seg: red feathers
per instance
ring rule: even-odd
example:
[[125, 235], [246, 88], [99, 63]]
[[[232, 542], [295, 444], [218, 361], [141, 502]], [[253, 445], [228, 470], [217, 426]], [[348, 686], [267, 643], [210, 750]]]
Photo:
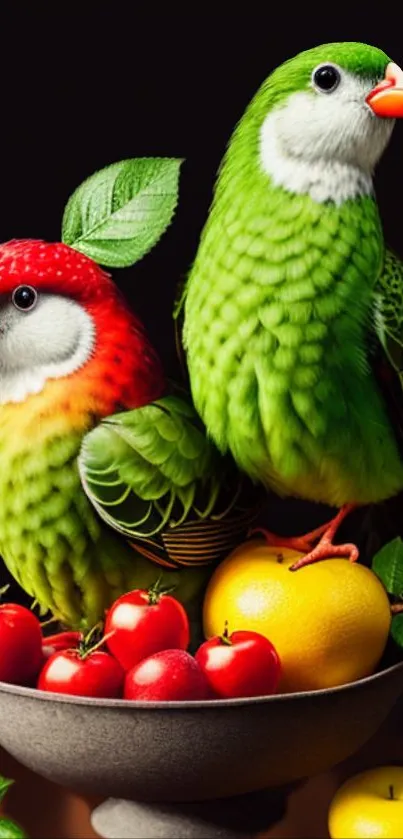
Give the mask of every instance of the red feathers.
[[10, 295], [17, 286], [25, 284], [33, 286], [39, 293], [58, 294], [73, 299], [82, 306], [92, 318], [96, 331], [95, 350], [92, 357], [84, 366], [69, 377], [72, 385], [74, 379], [81, 378], [79, 390], [87, 385], [94, 394], [98, 409], [98, 415], [106, 415], [122, 408], [140, 407], [161, 397], [165, 391], [165, 379], [160, 361], [149, 341], [142, 324], [129, 310], [113, 281], [94, 261], [64, 244], [30, 240], [13, 240], [0, 246], [0, 295]]
[[62, 243], [49, 243], [39, 240], [12, 240], [0, 246], [0, 294], [11, 294], [15, 287], [23, 283], [34, 286], [39, 292], [56, 293], [70, 297], [83, 304], [108, 294], [116, 293], [112, 280], [97, 264], [84, 255]]

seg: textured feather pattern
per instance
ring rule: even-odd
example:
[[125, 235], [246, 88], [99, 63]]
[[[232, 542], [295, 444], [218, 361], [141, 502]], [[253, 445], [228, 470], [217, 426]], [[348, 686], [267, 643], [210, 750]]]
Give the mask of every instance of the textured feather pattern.
[[396, 371], [403, 374], [403, 264], [400, 258], [391, 251], [386, 250], [384, 264], [375, 287], [377, 298], [377, 316], [375, 322], [376, 329], [379, 339]]
[[[211, 571], [207, 568], [176, 569], [178, 565], [197, 565], [221, 557], [247, 531], [249, 518], [238, 499], [238, 481], [229, 478], [226, 465], [206, 439], [189, 407], [178, 401], [151, 402], [162, 399], [167, 389], [160, 362], [139, 322], [128, 309], [109, 277], [94, 262], [64, 245], [30, 241], [16, 242], [0, 246], [0, 294], [5, 301], [22, 279], [49, 295], [56, 293], [72, 299], [85, 310], [94, 326], [94, 346], [88, 359], [70, 374], [48, 379], [40, 392], [29, 395], [23, 402], [7, 402], [0, 407], [0, 552], [10, 571], [27, 593], [69, 626], [94, 625], [117, 595], [132, 588], [149, 587], [160, 575], [155, 560], [165, 567], [163, 583], [175, 587], [176, 596], [185, 602], [189, 613], [200, 604], [200, 593]], [[107, 505], [98, 504], [99, 513], [83, 490], [78, 467], [78, 457], [83, 439], [103, 418], [127, 410], [105, 421], [89, 440], [100, 441], [98, 452], [105, 485], [101, 490], [113, 494], [107, 467], [117, 456], [119, 493], [127, 493], [127, 502], [119, 500], [119, 523]], [[217, 527], [219, 518], [225, 519], [221, 537]], [[201, 528], [205, 523], [212, 533], [206, 537]]]
[[171, 396], [143, 408], [108, 417], [84, 438], [79, 459], [79, 469], [84, 489], [101, 518], [110, 526], [137, 543], [140, 538], [145, 544], [139, 546], [147, 556], [169, 567], [198, 564], [203, 565], [219, 559], [233, 548], [256, 516], [256, 508], [245, 497], [245, 486], [248, 482], [239, 478], [208, 441], [193, 408], [181, 399]]
[[99, 369], [98, 388], [93, 378], [91, 388], [85, 376], [76, 376], [69, 386], [63, 380], [49, 382], [41, 393], [26, 400], [24, 404], [9, 404], [0, 410], [0, 551], [10, 571], [24, 589], [67, 624], [78, 625], [83, 620], [89, 625], [100, 618], [111, 599], [138, 582], [145, 583], [155, 580], [155, 569], [141, 556], [136, 554], [118, 535], [102, 524], [82, 490], [77, 464], [77, 458], [83, 434], [94, 424], [93, 411], [103, 412], [108, 406], [105, 384], [101, 389], [102, 373]]
[[222, 452], [230, 451], [244, 472], [279, 492], [335, 505], [351, 502], [367, 503], [395, 495], [403, 486], [403, 468], [387, 411], [368, 362], [366, 333], [372, 322], [375, 299], [374, 287], [382, 265], [384, 246], [376, 202], [369, 196], [346, 201], [341, 205], [315, 203], [308, 195], [296, 195], [272, 184], [259, 163], [259, 130], [268, 104], [257, 99], [236, 130], [220, 173], [213, 205], [186, 288], [184, 336], [194, 403], [209, 432]]
[[384, 265], [376, 286], [377, 295], [374, 322], [374, 330], [369, 333], [369, 355], [374, 373], [385, 402], [399, 447], [401, 457], [403, 460], [403, 263], [393, 252], [386, 250]]
[[[128, 309], [109, 277], [88, 258], [63, 245], [29, 241], [16, 241], [0, 246], [0, 292], [6, 300], [22, 279], [44, 292], [67, 295], [85, 308], [95, 325], [95, 341], [91, 357], [72, 374], [47, 380], [42, 390], [29, 396], [22, 402], [9, 402], [0, 407], [0, 552], [9, 570], [28, 594], [69, 626], [91, 625], [101, 618], [113, 599], [123, 592], [136, 587], [146, 587], [154, 583], [159, 573], [159, 569], [120, 534], [102, 522], [82, 488], [77, 461], [83, 437], [101, 418], [125, 408], [135, 409], [163, 396], [166, 386], [160, 362], [149, 342], [141, 324]], [[169, 585], [176, 585], [177, 596], [187, 603], [193, 601], [206, 577], [205, 569], [193, 569], [190, 573], [169, 571]]]

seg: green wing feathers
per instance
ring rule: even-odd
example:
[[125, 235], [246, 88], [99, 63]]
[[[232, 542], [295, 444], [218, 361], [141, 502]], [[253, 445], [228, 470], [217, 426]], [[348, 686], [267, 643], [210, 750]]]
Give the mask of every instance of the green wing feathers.
[[376, 323], [376, 331], [379, 339], [392, 365], [399, 373], [403, 373], [403, 262], [389, 249], [385, 254], [384, 265], [376, 287], [377, 300]]
[[210, 512], [218, 493], [218, 482], [213, 470], [214, 452], [197, 426], [192, 409], [176, 397], [168, 397], [145, 407], [109, 417], [85, 437], [79, 460], [80, 470], [83, 486], [102, 518], [128, 537], [154, 535], [169, 523], [173, 526], [181, 525], [196, 504], [197, 489], [204, 489], [204, 509], [197, 510], [202, 519]]
[[375, 329], [371, 337], [376, 341], [370, 340], [370, 356], [374, 373], [379, 387], [385, 400], [401, 454], [403, 455], [403, 263], [392, 251], [386, 250], [384, 264], [375, 289], [376, 295], [375, 317], [374, 321]]
[[[234, 545], [252, 519], [250, 504], [242, 501], [244, 479], [235, 480], [231, 469], [210, 443], [193, 408], [181, 399], [171, 395], [145, 407], [108, 417], [84, 438], [79, 458], [79, 469], [84, 490], [101, 518], [112, 528], [128, 538], [150, 558], [170, 567], [188, 564], [204, 564], [217, 559]], [[257, 512], [254, 504], [253, 517]]]

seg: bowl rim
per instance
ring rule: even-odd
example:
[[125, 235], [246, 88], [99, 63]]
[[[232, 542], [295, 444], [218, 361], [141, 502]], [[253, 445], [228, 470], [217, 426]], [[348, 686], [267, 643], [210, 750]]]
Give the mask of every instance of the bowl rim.
[[112, 698], [96, 698], [45, 691], [32, 687], [20, 686], [0, 681], [0, 694], [5, 693], [41, 701], [101, 708], [112, 708], [132, 710], [178, 710], [187, 711], [195, 709], [215, 709], [234, 707], [247, 707], [258, 704], [264, 705], [272, 703], [287, 702], [300, 699], [309, 699], [325, 695], [338, 694], [363, 688], [367, 685], [377, 681], [396, 671], [402, 670], [402, 695], [403, 693], [403, 660], [371, 675], [345, 684], [313, 691], [301, 691], [290, 693], [277, 693], [269, 695], [223, 699], [147, 701]]

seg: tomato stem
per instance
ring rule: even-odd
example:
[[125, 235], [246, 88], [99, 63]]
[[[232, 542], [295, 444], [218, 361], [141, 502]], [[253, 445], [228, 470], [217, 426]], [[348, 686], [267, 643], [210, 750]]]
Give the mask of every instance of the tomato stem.
[[94, 625], [84, 636], [83, 640], [86, 645], [89, 645], [92, 640], [94, 635], [98, 632], [102, 632], [103, 627], [103, 623], [100, 621]]
[[102, 636], [98, 642], [91, 646], [88, 646], [88, 642], [94, 633], [95, 630], [99, 628], [99, 624], [92, 629], [88, 635], [80, 644], [78, 648], [79, 656], [81, 660], [85, 660], [91, 654], [103, 646], [103, 645], [111, 636], [115, 634], [115, 629], [105, 635]]
[[159, 603], [161, 597], [170, 593], [174, 591], [178, 587], [175, 585], [171, 587], [165, 588], [161, 586], [162, 574], [160, 574], [158, 578], [154, 584], [149, 587], [147, 591], [149, 604], [151, 605], [155, 605]]
[[158, 604], [161, 596], [161, 593], [155, 589], [154, 588], [150, 588], [149, 590], [148, 588], [148, 601], [149, 605], [154, 605]]
[[394, 790], [394, 786], [392, 785], [390, 785], [389, 788], [389, 800], [395, 800]]
[[223, 643], [229, 646], [232, 646], [232, 643], [229, 637], [228, 622], [229, 621], [225, 621], [223, 634], [220, 636], [222, 643]]
[[[100, 640], [103, 642], [102, 634], [103, 624], [102, 622], [98, 622], [85, 634], [83, 634], [78, 646], [77, 649], [81, 658], [84, 658], [87, 654], [93, 650], [95, 645], [99, 645], [98, 644]], [[94, 644], [92, 643], [95, 635], [96, 638], [97, 633], [102, 635]]]

